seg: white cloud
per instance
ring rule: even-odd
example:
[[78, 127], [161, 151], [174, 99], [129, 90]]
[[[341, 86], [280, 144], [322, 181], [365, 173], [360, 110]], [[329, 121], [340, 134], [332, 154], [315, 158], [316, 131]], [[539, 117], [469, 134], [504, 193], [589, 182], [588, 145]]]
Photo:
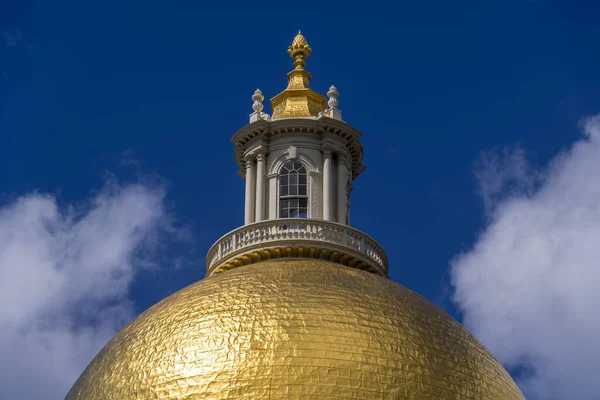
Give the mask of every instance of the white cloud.
[[33, 193], [19, 198], [0, 208], [0, 383], [3, 399], [62, 399], [75, 380], [103, 345], [128, 321], [134, 316], [132, 304], [128, 298], [128, 288], [137, 270], [151, 265], [157, 254], [158, 237], [167, 232], [172, 232], [164, 207], [164, 193], [162, 189], [139, 184], [120, 186], [114, 183], [108, 185], [85, 205], [61, 206], [53, 196]]
[[504, 198], [510, 193], [516, 194], [521, 193], [530, 193], [539, 177], [539, 174], [529, 166], [525, 157], [525, 152], [518, 146], [513, 148], [505, 147], [501, 153], [496, 151], [482, 153], [476, 164], [475, 174], [479, 184], [478, 190], [483, 202], [486, 214], [490, 214], [495, 208], [499, 201]]
[[[465, 325], [508, 367], [524, 367], [529, 371], [519, 382], [528, 399], [559, 400], [595, 400], [600, 398], [600, 381], [597, 377], [600, 361], [600, 115], [585, 120], [583, 125], [585, 136], [557, 157], [541, 175], [527, 166], [522, 152], [506, 152], [494, 162], [479, 164], [483, 168], [477, 175], [489, 218], [488, 224], [478, 238], [473, 248], [457, 256], [451, 263], [456, 302], [463, 313]], [[507, 182], [512, 183], [507, 195], [503, 189]]]

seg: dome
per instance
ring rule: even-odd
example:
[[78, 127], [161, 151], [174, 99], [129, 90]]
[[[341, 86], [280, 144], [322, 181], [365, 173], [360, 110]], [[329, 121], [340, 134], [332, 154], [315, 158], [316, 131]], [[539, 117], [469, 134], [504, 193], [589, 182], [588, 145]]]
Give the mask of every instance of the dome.
[[523, 396], [506, 371], [472, 335], [442, 310], [414, 292], [381, 276], [321, 260], [282, 259], [261, 262], [211, 276], [177, 292], [149, 309], [127, 326], [106, 345], [84, 372], [67, 395], [67, 399], [103, 400], [156, 399], [182, 400], [217, 399], [400, 399], [524, 400]]

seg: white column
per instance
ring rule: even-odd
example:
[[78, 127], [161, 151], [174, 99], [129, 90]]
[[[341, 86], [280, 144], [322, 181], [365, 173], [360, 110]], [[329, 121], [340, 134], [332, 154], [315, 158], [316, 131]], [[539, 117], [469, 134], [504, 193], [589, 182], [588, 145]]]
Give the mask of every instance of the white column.
[[347, 207], [347, 184], [348, 176], [347, 161], [343, 156], [339, 156], [337, 164], [337, 222], [345, 225], [347, 221], [346, 217]]
[[309, 218], [313, 218], [315, 219], [322, 218], [322, 214], [321, 193], [320, 186], [321, 180], [317, 171], [312, 171], [308, 172], [309, 186], [308, 185], [309, 193]]
[[332, 153], [329, 151], [324, 151], [323, 154], [324, 159], [323, 166], [323, 219], [329, 221], [334, 220], [334, 216], [332, 213], [332, 185], [333, 181], [332, 172], [332, 168], [331, 164], [332, 160]]
[[268, 204], [268, 219], [277, 219], [277, 212], [278, 190], [277, 192], [278, 174], [276, 173], [268, 176], [269, 184], [269, 188], [268, 195], [269, 199]]
[[266, 190], [265, 183], [265, 156], [262, 152], [257, 155], [256, 182], [256, 200], [255, 221], [258, 222], [264, 220], [265, 201], [265, 194]]
[[246, 161], [246, 179], [245, 202], [245, 224], [249, 224], [254, 222], [255, 184], [256, 169], [254, 160], [248, 159]]

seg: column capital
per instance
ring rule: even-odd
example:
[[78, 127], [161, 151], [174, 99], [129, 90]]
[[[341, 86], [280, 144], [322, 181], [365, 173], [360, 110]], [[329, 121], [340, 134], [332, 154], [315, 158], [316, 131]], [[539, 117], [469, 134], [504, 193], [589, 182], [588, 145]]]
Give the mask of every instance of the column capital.
[[244, 158], [244, 160], [246, 169], [250, 169], [255, 167], [256, 165], [256, 160], [254, 156], [248, 156]]
[[265, 161], [266, 153], [265, 151], [259, 151], [256, 155], [256, 161], [259, 162]]
[[328, 148], [324, 148], [322, 151], [323, 155], [326, 159], [331, 159], [333, 154], [332, 150]]
[[338, 165], [343, 165], [347, 167], [345, 168], [349, 168], [349, 162], [348, 157], [344, 154], [338, 154], [337, 157], [337, 161]]

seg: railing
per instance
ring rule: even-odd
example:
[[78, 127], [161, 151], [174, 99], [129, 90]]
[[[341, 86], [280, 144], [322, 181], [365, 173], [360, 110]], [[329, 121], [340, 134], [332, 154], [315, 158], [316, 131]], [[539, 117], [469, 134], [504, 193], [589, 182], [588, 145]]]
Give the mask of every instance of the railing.
[[206, 259], [207, 271], [211, 272], [215, 267], [233, 256], [254, 248], [267, 247], [271, 244], [275, 245], [290, 241], [290, 245], [296, 244], [300, 245], [305, 244], [318, 247], [319, 243], [329, 244], [348, 249], [356, 253], [366, 256], [366, 259], [374, 263], [378, 270], [386, 274], [388, 269], [388, 262], [386, 254], [376, 241], [363, 233], [346, 225], [322, 220], [310, 219], [293, 219], [280, 219], [268, 220], [243, 226], [221, 237], [210, 249]]

